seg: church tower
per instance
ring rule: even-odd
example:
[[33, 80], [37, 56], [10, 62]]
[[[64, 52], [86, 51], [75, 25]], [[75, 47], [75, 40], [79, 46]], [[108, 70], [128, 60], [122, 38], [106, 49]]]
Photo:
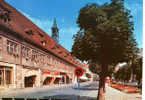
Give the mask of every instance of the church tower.
[[52, 36], [51, 36], [58, 44], [59, 42], [59, 30], [56, 23], [56, 19], [55, 18], [53, 23], [52, 30]]

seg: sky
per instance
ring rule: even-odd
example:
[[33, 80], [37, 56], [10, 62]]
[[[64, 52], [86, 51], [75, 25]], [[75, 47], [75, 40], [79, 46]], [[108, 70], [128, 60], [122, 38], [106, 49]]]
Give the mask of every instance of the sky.
[[[45, 32], [49, 35], [51, 36], [51, 28], [53, 24], [53, 20], [56, 18], [57, 25], [59, 29], [59, 43], [65, 48], [70, 51], [73, 44], [73, 35], [76, 34], [79, 29], [78, 24], [77, 26], [76, 22], [79, 12], [79, 10], [87, 4], [90, 3], [94, 3], [103, 4], [107, 2], [110, 2], [110, 0], [6, 0], [7, 4], [8, 3], [18, 10], [23, 14], [35, 24], [39, 27]], [[131, 15], [134, 17], [131, 19], [134, 23], [134, 35], [137, 41], [139, 49], [143, 47], [143, 41], [142, 43], [143, 37], [142, 39], [143, 31], [143, 1], [141, 0], [125, 0], [125, 7], [131, 10]]]

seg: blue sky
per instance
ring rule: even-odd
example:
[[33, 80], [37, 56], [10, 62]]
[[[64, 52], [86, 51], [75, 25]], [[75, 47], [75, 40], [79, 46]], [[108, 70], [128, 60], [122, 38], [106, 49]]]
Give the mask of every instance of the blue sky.
[[[76, 23], [76, 20], [78, 16], [80, 8], [84, 7], [86, 4], [90, 3], [94, 3], [102, 4], [106, 2], [110, 2], [110, 0], [6, 0], [6, 1], [22, 13], [34, 23], [37, 25], [44, 31], [51, 36], [51, 29], [53, 22], [54, 18], [56, 18], [57, 23], [59, 30], [60, 37], [58, 42], [68, 50], [71, 51], [71, 48], [73, 44], [73, 40], [72, 38], [73, 34], [76, 34], [79, 29]], [[125, 0], [125, 6], [132, 11], [131, 12], [131, 13], [133, 17], [132, 21], [134, 22], [134, 29], [135, 27], [134, 34], [137, 41], [139, 49], [140, 48], [142, 48], [143, 44], [142, 40], [143, 28], [143, 1], [141, 0]]]

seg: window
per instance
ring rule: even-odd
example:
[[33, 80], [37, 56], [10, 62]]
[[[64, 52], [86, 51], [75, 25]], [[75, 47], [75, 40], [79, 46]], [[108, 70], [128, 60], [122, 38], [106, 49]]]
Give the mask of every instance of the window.
[[2, 67], [0, 67], [0, 86], [3, 85], [4, 85], [4, 68]]
[[11, 70], [6, 70], [5, 75], [6, 73], [6, 84], [11, 84]]
[[38, 58], [38, 52], [34, 50], [32, 50], [32, 61], [36, 61]]
[[14, 49], [14, 53], [17, 54], [18, 52], [17, 44], [13, 44], [14, 46], [13, 45]]
[[24, 46], [22, 46], [22, 53], [23, 57], [29, 57], [30, 53], [29, 55], [30, 52], [30, 49]]
[[17, 56], [18, 52], [18, 45], [15, 43], [11, 41], [7, 40], [7, 52], [12, 54], [16, 54]]
[[9, 22], [10, 20], [10, 11], [6, 10], [3, 6], [2, 8], [2, 5], [0, 5], [0, 20], [2, 20], [4, 22]]
[[7, 85], [8, 84], [12, 84], [12, 68], [10, 67], [4, 67], [0, 66], [0, 85], [3, 86], [6, 84]]
[[44, 37], [39, 31], [38, 34], [40, 37]]
[[11, 42], [7, 41], [7, 52], [10, 52], [10, 43]]
[[33, 31], [30, 29], [26, 29], [25, 32], [26, 34], [32, 36], [33, 35]]
[[46, 41], [44, 40], [40, 42], [43, 44], [41, 45], [45, 46], [46, 45]]

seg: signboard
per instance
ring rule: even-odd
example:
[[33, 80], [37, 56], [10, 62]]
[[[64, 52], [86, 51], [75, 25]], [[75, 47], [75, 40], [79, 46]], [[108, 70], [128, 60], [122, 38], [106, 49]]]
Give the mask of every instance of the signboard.
[[51, 73], [47, 71], [43, 71], [43, 74], [49, 74]]
[[43, 74], [48, 74], [55, 75], [59, 75], [59, 72], [55, 72], [43, 71]]

